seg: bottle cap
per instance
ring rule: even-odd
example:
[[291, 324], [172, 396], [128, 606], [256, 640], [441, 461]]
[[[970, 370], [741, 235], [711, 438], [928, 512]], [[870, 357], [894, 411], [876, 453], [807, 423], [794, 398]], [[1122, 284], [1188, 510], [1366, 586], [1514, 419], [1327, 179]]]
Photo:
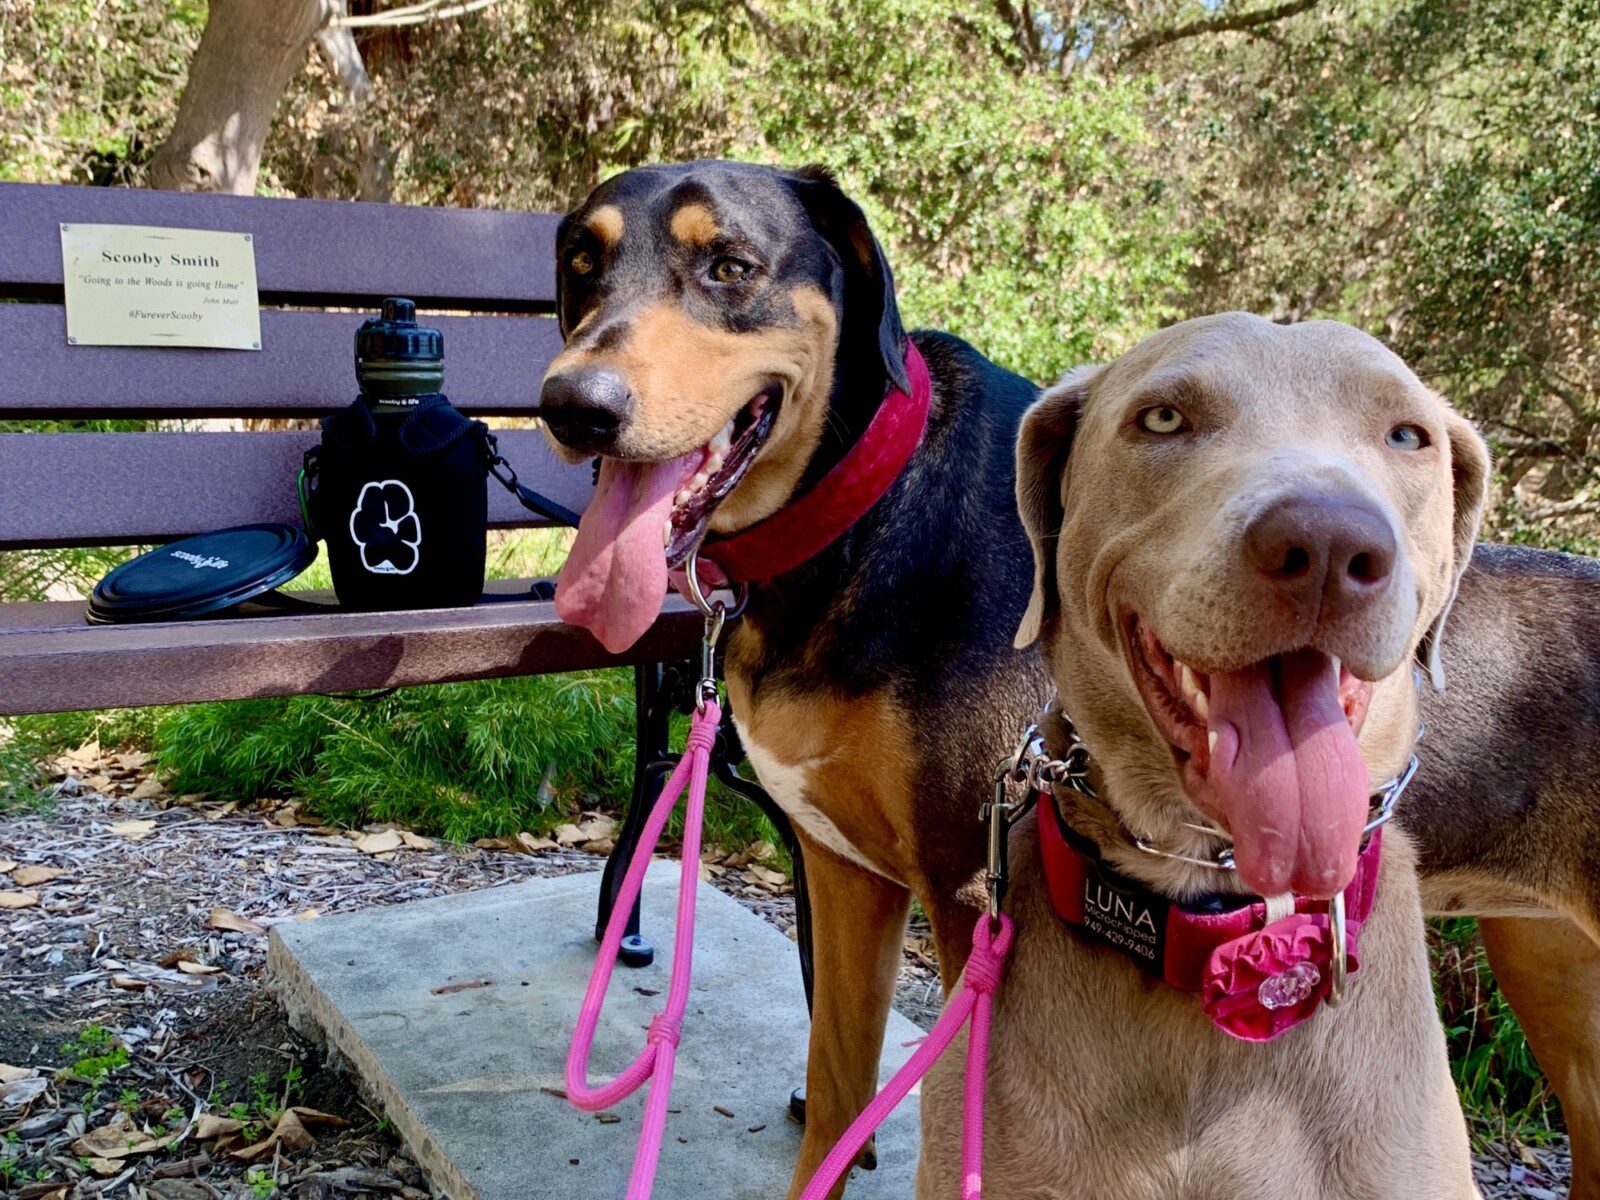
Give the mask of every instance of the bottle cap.
[[403, 298], [390, 298], [383, 300], [380, 317], [366, 320], [355, 333], [356, 374], [363, 391], [387, 394], [413, 395], [441, 391], [443, 378], [443, 337], [441, 331], [417, 324], [414, 302]]

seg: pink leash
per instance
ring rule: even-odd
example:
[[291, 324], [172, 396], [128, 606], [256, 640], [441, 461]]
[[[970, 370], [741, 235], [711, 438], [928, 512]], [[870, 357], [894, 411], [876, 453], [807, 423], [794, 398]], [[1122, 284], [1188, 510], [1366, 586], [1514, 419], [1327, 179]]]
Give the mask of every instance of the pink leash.
[[962, 1144], [962, 1200], [979, 1200], [982, 1191], [984, 1103], [993, 997], [1001, 981], [1015, 930], [1009, 915], [998, 914], [998, 933], [994, 933], [988, 913], [980, 916], [973, 934], [973, 951], [965, 967], [964, 986], [951, 997], [936, 1024], [911, 1057], [861, 1113], [823, 1161], [801, 1195], [801, 1200], [823, 1200], [854, 1162], [862, 1147], [917, 1083], [923, 1079], [970, 1017], [971, 1028], [967, 1053]]
[[[695, 711], [683, 755], [644, 826], [610, 915], [580, 1012], [566, 1066], [567, 1097], [576, 1108], [591, 1112], [612, 1107], [650, 1081], [633, 1169], [627, 1193], [628, 1200], [649, 1200], [664, 1134], [676, 1054], [689, 995], [702, 825], [710, 755], [720, 721], [720, 709], [713, 694]], [[687, 787], [687, 797], [672, 968], [665, 1010], [651, 1020], [644, 1049], [615, 1080], [592, 1090], [588, 1083], [588, 1064], [607, 989], [629, 917], [654, 852], [675, 804]]]

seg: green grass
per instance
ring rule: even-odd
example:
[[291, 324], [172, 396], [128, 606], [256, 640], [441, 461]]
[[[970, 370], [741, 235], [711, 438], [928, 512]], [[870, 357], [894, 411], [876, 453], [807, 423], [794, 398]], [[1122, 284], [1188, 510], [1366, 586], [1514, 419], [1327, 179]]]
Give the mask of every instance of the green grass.
[[1445, 1030], [1452, 1071], [1475, 1140], [1536, 1144], [1547, 1141], [1562, 1128], [1557, 1104], [1507, 1002], [1495, 984], [1474, 919], [1450, 919], [1430, 923], [1429, 944], [1441, 1019]]
[[[547, 831], [585, 808], [619, 812], [626, 804], [633, 776], [634, 708], [632, 672], [612, 670], [411, 688], [374, 700], [303, 696], [177, 707], [17, 718], [10, 742], [0, 742], [0, 777], [19, 799], [40, 779], [30, 764], [37, 756], [98, 738], [103, 745], [130, 745], [151, 750], [170, 790], [241, 802], [294, 796], [305, 812], [346, 828], [387, 820], [454, 841]], [[746, 802], [713, 785], [707, 804], [706, 841], [731, 848], [778, 839], [770, 823]], [[673, 744], [681, 745], [687, 722], [679, 721]]]

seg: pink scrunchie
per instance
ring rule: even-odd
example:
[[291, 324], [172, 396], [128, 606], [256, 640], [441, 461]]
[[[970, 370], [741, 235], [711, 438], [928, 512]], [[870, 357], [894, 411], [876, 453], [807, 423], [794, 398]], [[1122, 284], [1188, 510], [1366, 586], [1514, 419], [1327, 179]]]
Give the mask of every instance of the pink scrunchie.
[[1218, 947], [1207, 960], [1202, 989], [1202, 1008], [1218, 1027], [1233, 1037], [1250, 1042], [1271, 1041], [1312, 1016], [1328, 991], [1332, 948], [1327, 918], [1321, 915], [1295, 914]]

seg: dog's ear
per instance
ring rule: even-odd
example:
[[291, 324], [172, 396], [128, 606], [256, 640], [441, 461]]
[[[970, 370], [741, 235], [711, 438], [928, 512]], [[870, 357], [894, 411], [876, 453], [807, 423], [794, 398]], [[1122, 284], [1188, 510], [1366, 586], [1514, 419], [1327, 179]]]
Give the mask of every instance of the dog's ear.
[[1056, 616], [1060, 606], [1055, 583], [1057, 541], [1064, 515], [1061, 500], [1061, 477], [1064, 472], [1089, 382], [1100, 367], [1078, 367], [1067, 373], [1058, 384], [1046, 391], [1025, 413], [1018, 437], [1016, 492], [1021, 519], [1030, 541], [1035, 565], [1032, 595], [1014, 638], [1018, 649], [1034, 644]]
[[1442, 643], [1445, 620], [1454, 602], [1477, 540], [1488, 493], [1492, 464], [1485, 441], [1471, 423], [1452, 410], [1447, 413], [1448, 446], [1453, 482], [1453, 539], [1454, 561], [1450, 590], [1444, 605], [1430, 627], [1419, 649], [1433, 687], [1441, 691], [1445, 685], [1442, 655]]
[[887, 376], [901, 391], [909, 392], [911, 385], [904, 361], [907, 337], [901, 321], [891, 269], [862, 209], [842, 191], [828, 168], [811, 164], [787, 175], [812, 224], [838, 255], [845, 274], [845, 311], [861, 313], [862, 328], [875, 328], [877, 351]]

